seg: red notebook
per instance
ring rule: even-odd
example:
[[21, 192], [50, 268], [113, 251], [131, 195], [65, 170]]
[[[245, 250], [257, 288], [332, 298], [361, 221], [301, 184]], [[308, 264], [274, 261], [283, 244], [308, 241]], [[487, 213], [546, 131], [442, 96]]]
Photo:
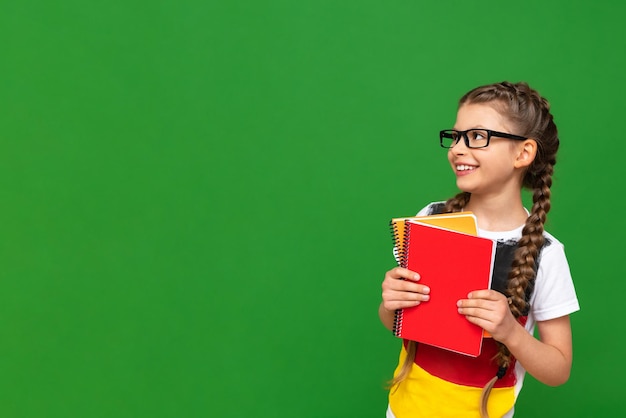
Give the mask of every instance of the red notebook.
[[397, 310], [394, 327], [394, 334], [399, 337], [420, 342], [475, 357], [481, 353], [483, 329], [471, 323], [462, 315], [458, 313], [456, 304], [459, 299], [465, 299], [470, 291], [490, 288], [496, 244], [493, 240], [414, 221], [408, 221], [405, 226], [404, 249], [400, 262], [401, 266], [417, 272], [421, 275], [420, 283], [431, 287], [430, 300], [415, 307]]

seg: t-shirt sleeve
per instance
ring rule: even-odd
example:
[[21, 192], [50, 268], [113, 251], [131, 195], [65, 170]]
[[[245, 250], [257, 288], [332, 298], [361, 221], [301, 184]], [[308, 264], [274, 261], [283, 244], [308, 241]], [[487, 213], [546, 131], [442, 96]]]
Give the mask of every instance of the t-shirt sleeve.
[[541, 255], [533, 296], [531, 300], [531, 306], [534, 316], [537, 321], [544, 321], [561, 317], [577, 311], [580, 309], [564, 248], [562, 243], [555, 241], [544, 248]]
[[425, 216], [432, 215], [433, 213], [437, 212], [437, 208], [441, 207], [443, 204], [443, 202], [432, 202], [426, 206], [419, 211], [416, 215], [417, 216]]

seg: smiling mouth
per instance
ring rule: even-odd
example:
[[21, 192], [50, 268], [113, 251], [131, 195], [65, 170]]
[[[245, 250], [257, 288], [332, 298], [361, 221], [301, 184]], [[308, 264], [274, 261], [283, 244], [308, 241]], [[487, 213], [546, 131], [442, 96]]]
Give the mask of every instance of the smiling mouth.
[[471, 171], [477, 168], [476, 166], [464, 165], [456, 165], [456, 170], [460, 172], [464, 172]]

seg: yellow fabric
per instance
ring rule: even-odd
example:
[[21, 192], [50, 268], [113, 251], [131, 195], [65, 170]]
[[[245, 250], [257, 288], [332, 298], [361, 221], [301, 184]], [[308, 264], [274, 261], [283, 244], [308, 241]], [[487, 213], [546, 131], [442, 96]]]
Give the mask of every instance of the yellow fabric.
[[[459, 385], [442, 380], [428, 373], [417, 365], [413, 364], [412, 370], [404, 381], [390, 390], [389, 401], [391, 409], [396, 418], [420, 418], [424, 417], [451, 418], [480, 418], [480, 396], [483, 388], [470, 387]], [[490, 418], [503, 417], [515, 404], [514, 387], [508, 388], [494, 388], [490, 395], [488, 403], [488, 411]], [[399, 365], [395, 373], [399, 372], [406, 356], [406, 351], [403, 346], [400, 356]]]

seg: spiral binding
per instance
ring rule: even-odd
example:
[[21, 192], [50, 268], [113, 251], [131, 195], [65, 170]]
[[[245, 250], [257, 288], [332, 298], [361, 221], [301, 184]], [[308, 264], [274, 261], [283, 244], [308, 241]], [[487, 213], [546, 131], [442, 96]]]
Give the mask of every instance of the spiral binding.
[[398, 308], [395, 312], [392, 331], [395, 336], [399, 337], [401, 336], [403, 319], [403, 310]]
[[409, 226], [405, 222], [402, 240], [403, 244], [402, 243], [403, 248], [401, 258], [401, 265], [402, 267], [406, 268], [408, 264], [408, 250], [410, 238], [410, 230]]
[[[406, 267], [407, 263], [409, 234], [409, 229], [406, 224], [406, 219], [391, 219], [390, 226], [392, 235], [394, 242], [394, 254], [400, 267]], [[401, 337], [403, 318], [403, 309], [397, 309], [395, 312], [392, 330], [395, 336]], [[403, 229], [402, 233], [399, 229]]]
[[402, 233], [400, 232], [401, 224], [404, 229], [405, 219], [392, 219], [390, 222], [390, 227], [394, 245], [394, 256], [398, 265], [398, 266], [402, 266], [402, 261], [404, 258], [404, 237], [399, 235]]

